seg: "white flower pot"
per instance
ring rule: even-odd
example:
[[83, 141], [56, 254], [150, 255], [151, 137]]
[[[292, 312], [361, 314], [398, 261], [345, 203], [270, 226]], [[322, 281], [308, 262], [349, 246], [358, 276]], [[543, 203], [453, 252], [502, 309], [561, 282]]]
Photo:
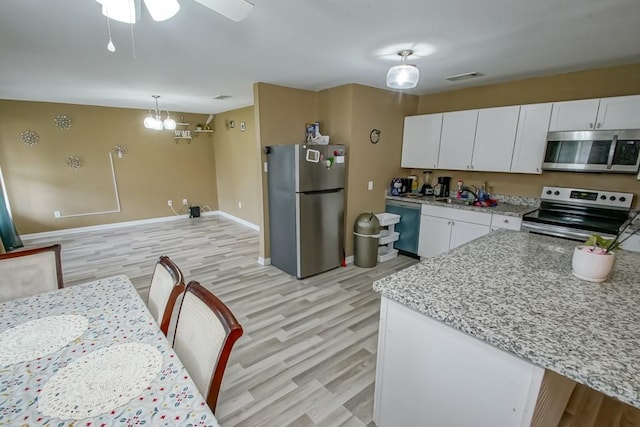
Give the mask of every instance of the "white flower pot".
[[615, 260], [615, 252], [604, 253], [591, 252], [592, 246], [577, 246], [574, 250], [572, 261], [572, 271], [574, 275], [580, 279], [593, 282], [600, 282], [604, 281], [612, 270]]

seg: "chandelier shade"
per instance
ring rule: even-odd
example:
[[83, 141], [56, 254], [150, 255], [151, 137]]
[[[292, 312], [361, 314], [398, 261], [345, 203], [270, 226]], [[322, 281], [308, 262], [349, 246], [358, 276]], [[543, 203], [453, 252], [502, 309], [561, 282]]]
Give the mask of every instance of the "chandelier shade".
[[386, 83], [389, 88], [398, 89], [410, 89], [416, 87], [419, 80], [419, 69], [414, 65], [405, 63], [407, 57], [413, 54], [413, 50], [404, 50], [397, 53], [402, 57], [402, 64], [394, 66], [389, 69], [386, 76]]

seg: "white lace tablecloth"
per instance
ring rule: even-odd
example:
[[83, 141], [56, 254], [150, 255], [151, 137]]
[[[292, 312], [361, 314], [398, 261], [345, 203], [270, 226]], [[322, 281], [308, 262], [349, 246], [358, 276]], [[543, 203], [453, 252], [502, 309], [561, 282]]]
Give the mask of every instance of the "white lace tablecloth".
[[[0, 425], [59, 426], [141, 425], [156, 426], [218, 427], [218, 423], [184, 368], [126, 276], [118, 276], [0, 304], [0, 337], [26, 326], [29, 322], [56, 316], [83, 316], [88, 323], [87, 329], [46, 354], [4, 366], [0, 362]], [[121, 375], [113, 376], [106, 371], [121, 371]], [[101, 399], [92, 399], [91, 394], [101, 395]], [[129, 394], [119, 399], [122, 390]], [[105, 369], [101, 371], [97, 368], [102, 362]], [[132, 371], [140, 374], [136, 379]]]

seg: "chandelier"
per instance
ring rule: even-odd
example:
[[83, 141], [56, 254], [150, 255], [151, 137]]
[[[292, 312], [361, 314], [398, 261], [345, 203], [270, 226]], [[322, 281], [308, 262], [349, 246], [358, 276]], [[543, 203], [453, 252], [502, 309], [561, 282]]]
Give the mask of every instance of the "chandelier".
[[158, 101], [159, 95], [152, 95], [153, 98], [155, 98], [155, 110], [149, 110], [149, 115], [144, 120], [144, 126], [149, 129], [158, 130], [166, 129], [168, 130], [172, 130], [176, 129], [176, 121], [170, 117], [169, 112], [165, 109], [166, 114], [166, 118], [162, 121], [161, 115], [161, 111], [159, 108]]

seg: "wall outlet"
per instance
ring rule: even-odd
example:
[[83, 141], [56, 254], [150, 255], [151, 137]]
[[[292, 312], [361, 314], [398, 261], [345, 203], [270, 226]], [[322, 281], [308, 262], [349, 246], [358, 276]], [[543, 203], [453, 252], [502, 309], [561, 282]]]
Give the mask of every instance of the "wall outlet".
[[173, 200], [168, 200], [167, 203], [168, 206], [171, 207], [173, 206], [172, 201]]
[[182, 201], [183, 206], [187, 206], [188, 204], [188, 199], [184, 198]]
[[56, 218], [60, 218], [61, 214], [60, 211], [54, 211], [54, 217]]
[[242, 206], [242, 203], [240, 202], [238, 202], [238, 206], [241, 210]]
[[374, 182], [373, 181], [369, 181], [368, 184], [368, 189], [369, 191], [373, 190], [374, 186]]

